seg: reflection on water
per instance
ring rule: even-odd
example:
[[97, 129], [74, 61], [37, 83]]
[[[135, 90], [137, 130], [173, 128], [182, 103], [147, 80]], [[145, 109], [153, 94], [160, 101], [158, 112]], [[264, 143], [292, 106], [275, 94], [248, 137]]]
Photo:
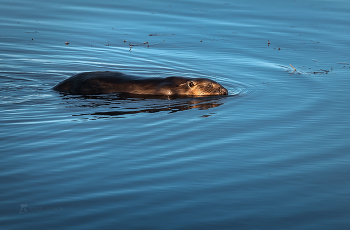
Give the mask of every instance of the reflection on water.
[[124, 115], [143, 113], [155, 113], [165, 111], [172, 113], [193, 109], [207, 110], [208, 109], [218, 107], [222, 105], [227, 97], [233, 97], [231, 96], [190, 97], [176, 97], [162, 96], [144, 95], [122, 94], [87, 96], [80, 96], [64, 94], [61, 94], [65, 103], [65, 107], [75, 107], [94, 108], [100, 110], [91, 113], [73, 114], [73, 116], [93, 116], [94, 119], [99, 118], [113, 117], [120, 118]]

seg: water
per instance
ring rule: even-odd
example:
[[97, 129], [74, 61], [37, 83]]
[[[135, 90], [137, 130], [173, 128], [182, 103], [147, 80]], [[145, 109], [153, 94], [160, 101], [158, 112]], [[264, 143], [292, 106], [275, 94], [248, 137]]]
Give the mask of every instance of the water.
[[[1, 0], [0, 17], [0, 119], [1, 123], [0, 198], [0, 223], [3, 229], [29, 228], [34, 229], [187, 229], [347, 229], [350, 223], [349, 136], [350, 38], [348, 27], [350, 20], [350, 3], [346, 1], [142, 1], [65, 1], [61, 2]], [[171, 100], [151, 98], [122, 98], [112, 95], [89, 97], [62, 95], [50, 89], [58, 82], [81, 71], [117, 71], [149, 77], [186, 76], [211, 78], [229, 89], [230, 96]]]

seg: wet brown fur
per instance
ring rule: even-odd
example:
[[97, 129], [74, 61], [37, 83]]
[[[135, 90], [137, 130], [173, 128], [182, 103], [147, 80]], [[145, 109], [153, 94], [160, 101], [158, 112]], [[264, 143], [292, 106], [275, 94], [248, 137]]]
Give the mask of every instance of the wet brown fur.
[[118, 72], [110, 72], [86, 72], [75, 75], [57, 84], [53, 89], [57, 91], [81, 95], [92, 95], [116, 93], [145, 94], [146, 95], [175, 95], [196, 96], [219, 95], [227, 95], [228, 91], [222, 86], [216, 82], [205, 78], [190, 78], [178, 77], [156, 78], [144, 78], [125, 74]]

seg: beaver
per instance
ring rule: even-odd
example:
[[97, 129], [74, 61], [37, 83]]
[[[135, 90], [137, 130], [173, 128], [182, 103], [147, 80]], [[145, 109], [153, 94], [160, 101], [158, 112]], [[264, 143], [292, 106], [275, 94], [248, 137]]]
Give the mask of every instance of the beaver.
[[97, 95], [102, 94], [123, 93], [143, 95], [156, 95], [179, 96], [200, 96], [223, 95], [227, 95], [228, 91], [218, 83], [212, 80], [204, 78], [191, 78], [174, 76], [165, 78], [149, 78], [130, 75], [119, 72], [101, 71], [97, 72], [85, 72], [77, 74], [57, 84], [53, 89], [60, 92], [65, 92], [78, 95]]

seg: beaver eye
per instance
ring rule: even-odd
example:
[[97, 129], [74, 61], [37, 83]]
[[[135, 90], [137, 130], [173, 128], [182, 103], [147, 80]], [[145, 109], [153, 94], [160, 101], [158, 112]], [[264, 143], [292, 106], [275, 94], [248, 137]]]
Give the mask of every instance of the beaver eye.
[[207, 86], [208, 88], [212, 88], [214, 86], [212, 84], [208, 84]]
[[190, 81], [189, 83], [188, 81], [188, 86], [192, 88], [193, 87], [195, 86], [194, 82]]

